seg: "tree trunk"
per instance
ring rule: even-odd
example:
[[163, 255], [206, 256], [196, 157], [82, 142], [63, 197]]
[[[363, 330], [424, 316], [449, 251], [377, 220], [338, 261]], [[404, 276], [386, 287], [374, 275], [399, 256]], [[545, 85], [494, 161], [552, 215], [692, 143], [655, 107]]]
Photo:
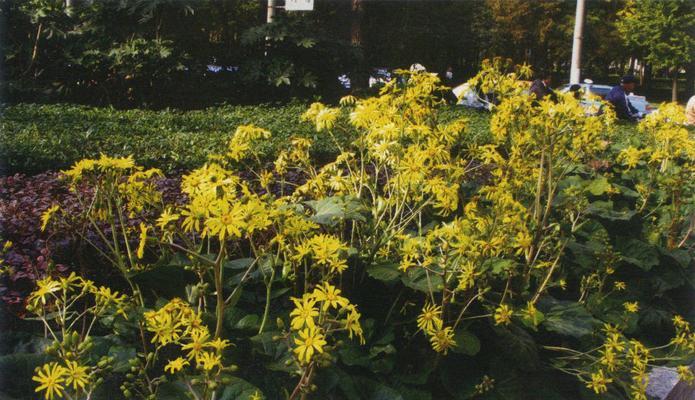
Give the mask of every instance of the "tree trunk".
[[363, 12], [362, 0], [352, 0], [352, 8], [351, 29], [350, 33], [351, 35], [351, 42], [353, 46], [360, 46], [362, 42], [361, 31], [361, 24], [362, 20]]
[[677, 102], [678, 98], [677, 82], [678, 80], [678, 69], [675, 69], [672, 76], [672, 90], [671, 99], [673, 102]]

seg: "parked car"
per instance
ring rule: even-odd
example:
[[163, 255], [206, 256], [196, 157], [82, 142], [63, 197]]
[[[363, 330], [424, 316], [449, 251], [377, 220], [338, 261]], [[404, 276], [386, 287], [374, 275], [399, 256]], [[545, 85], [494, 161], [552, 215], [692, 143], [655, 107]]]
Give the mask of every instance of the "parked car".
[[374, 87], [378, 87], [382, 86], [387, 83], [393, 78], [393, 74], [387, 68], [381, 67], [383, 68], [373, 68], [370, 74], [368, 84], [370, 88]]
[[[582, 92], [583, 92], [582, 103], [587, 108], [593, 109], [601, 104], [596, 100], [598, 99], [603, 100], [612, 88], [610, 85], [594, 84], [591, 80], [586, 80], [580, 84]], [[656, 110], [655, 107], [648, 102], [644, 96], [639, 96], [632, 93], [627, 96], [630, 102], [641, 114], [646, 115]], [[571, 85], [570, 84], [566, 84], [557, 89], [558, 92], [564, 93], [568, 92]]]
[[[489, 111], [492, 109], [493, 105], [498, 104], [498, 101], [493, 93], [483, 94], [479, 93], [477, 89], [471, 87], [469, 83], [466, 82], [453, 88], [452, 91], [458, 100], [456, 104], [476, 109], [488, 110]], [[519, 81], [519, 83], [523, 89], [523, 93], [529, 94], [529, 88], [531, 85], [531, 81]]]

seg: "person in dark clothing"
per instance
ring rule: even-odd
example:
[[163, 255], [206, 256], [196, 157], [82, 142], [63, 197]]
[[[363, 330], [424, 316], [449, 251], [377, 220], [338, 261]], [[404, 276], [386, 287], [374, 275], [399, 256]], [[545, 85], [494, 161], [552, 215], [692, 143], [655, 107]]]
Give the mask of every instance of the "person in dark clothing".
[[547, 72], [542, 74], [535, 80], [533, 82], [530, 88], [530, 92], [536, 96], [536, 100], [541, 100], [547, 96], [549, 96], [553, 101], [556, 97], [554, 91], [550, 87], [552, 78], [550, 73]]
[[636, 86], [637, 80], [633, 75], [626, 75], [621, 79], [620, 84], [612, 88], [605, 98], [613, 107], [618, 118], [623, 120], [636, 121], [642, 118], [642, 114], [632, 105], [628, 97], [629, 93], [633, 92]]

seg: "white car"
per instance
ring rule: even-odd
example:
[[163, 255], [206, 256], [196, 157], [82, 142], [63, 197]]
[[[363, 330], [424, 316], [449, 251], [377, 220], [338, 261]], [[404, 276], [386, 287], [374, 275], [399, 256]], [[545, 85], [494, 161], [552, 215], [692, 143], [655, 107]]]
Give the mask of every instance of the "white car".
[[[580, 84], [583, 93], [582, 104], [588, 108], [597, 106], [598, 102], [590, 97], [592, 95], [604, 99], [606, 95], [607, 95], [613, 87], [608, 85], [595, 84], [589, 80], [585, 80], [585, 82]], [[627, 96], [630, 102], [641, 114], [646, 115], [656, 110], [646, 99], [644, 96], [639, 96], [632, 93]], [[568, 92], [571, 85], [567, 84], [557, 89], [559, 92], [564, 93]]]
[[469, 83], [464, 83], [452, 89], [452, 91], [458, 100], [456, 105], [461, 105], [472, 108], [476, 109], [491, 110], [492, 104], [485, 98], [481, 97], [475, 89], [471, 87]]

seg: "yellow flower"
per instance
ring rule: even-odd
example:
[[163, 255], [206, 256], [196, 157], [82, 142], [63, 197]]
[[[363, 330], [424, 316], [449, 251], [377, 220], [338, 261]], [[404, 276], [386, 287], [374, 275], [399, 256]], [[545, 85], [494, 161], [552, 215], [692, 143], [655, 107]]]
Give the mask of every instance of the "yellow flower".
[[60, 290], [61, 286], [59, 281], [54, 280], [50, 277], [46, 277], [37, 281], [37, 289], [30, 295], [29, 300], [30, 304], [35, 307], [37, 306], [39, 302], [43, 305], [45, 305], [49, 294], [55, 293]]
[[209, 338], [209, 333], [206, 328], [199, 328], [191, 331], [190, 338], [190, 342], [182, 346], [181, 349], [183, 351], [188, 351], [188, 359], [193, 359], [194, 357], [197, 361], [203, 351], [204, 347], [206, 347], [208, 343]]
[[634, 313], [638, 312], [639, 308], [638, 302], [626, 302], [623, 304], [626, 312], [630, 313]]
[[196, 360], [198, 367], [199, 367], [206, 371], [210, 372], [213, 368], [222, 366], [221, 361], [221, 356], [207, 351], [205, 351], [200, 354], [200, 357]]
[[66, 361], [66, 366], [64, 374], [66, 378], [66, 385], [73, 385], [73, 388], [76, 392], [78, 389], [84, 390], [86, 385], [88, 384], [89, 378], [87, 371], [87, 367], [81, 366], [75, 361], [70, 361]]
[[297, 330], [301, 329], [305, 325], [311, 328], [315, 327], [314, 317], [318, 317], [319, 313], [318, 309], [314, 307], [317, 301], [311, 296], [306, 293], [301, 300], [296, 298], [291, 298], [295, 305], [295, 309], [291, 310], [290, 316], [294, 317], [291, 322], [292, 329]]
[[312, 295], [316, 300], [322, 302], [322, 310], [327, 311], [331, 307], [337, 308], [341, 307], [345, 307], [349, 302], [347, 298], [340, 296], [341, 290], [336, 288], [327, 282], [322, 283], [324, 284], [316, 287]]
[[695, 379], [695, 375], [694, 375], [692, 370], [689, 366], [683, 365], [677, 367], [678, 374], [681, 380], [689, 384], [691, 384]]
[[308, 244], [311, 249], [312, 255], [317, 264], [324, 266], [328, 266], [332, 272], [342, 273], [347, 267], [345, 260], [341, 259], [340, 256], [342, 252], [347, 250], [347, 246], [335, 236], [323, 234], [319, 234], [311, 238]]
[[57, 205], [53, 205], [46, 210], [41, 216], [42, 225], [41, 226], [41, 232], [45, 231], [46, 228], [51, 219], [56, 212], [60, 209], [58, 205], [56, 204]]
[[626, 283], [622, 281], [616, 281], [615, 283], [614, 281], [614, 286], [615, 290], [622, 291], [626, 289]]
[[528, 302], [527, 305], [526, 309], [524, 310], [523, 315], [524, 319], [536, 326], [538, 325], [542, 316], [532, 302]]
[[221, 241], [229, 237], [236, 238], [241, 237], [244, 228], [245, 212], [243, 205], [239, 203], [231, 205], [226, 201], [221, 201], [213, 210], [211, 218], [205, 221], [205, 225], [211, 235], [217, 235]]
[[224, 339], [217, 338], [212, 341], [208, 342], [207, 345], [208, 347], [213, 348], [217, 351], [220, 352], [222, 351], [229, 346], [230, 346], [230, 342], [228, 340]]
[[431, 345], [436, 352], [446, 354], [450, 348], [456, 346], [456, 343], [454, 339], [454, 333], [452, 327], [447, 327], [443, 328], [439, 327], [433, 334], [430, 338]]
[[263, 397], [257, 389], [249, 398], [248, 400], [263, 400]]
[[418, 327], [428, 334], [432, 334], [436, 330], [440, 330], [443, 324], [441, 317], [441, 307], [433, 304], [425, 304], [420, 315], [419, 315], [417, 319]]
[[618, 160], [620, 161], [630, 169], [635, 168], [638, 164], [644, 152], [632, 146], [629, 147], [621, 151], [618, 156]]
[[113, 158], [102, 154], [97, 162], [97, 166], [102, 170], [111, 169], [123, 169], [123, 170], [132, 168], [135, 166], [134, 159], [130, 156], [123, 158]]
[[364, 344], [365, 342], [362, 329], [359, 321], [361, 317], [361, 315], [357, 310], [355, 306], [351, 304], [347, 304], [346, 308], [348, 312], [345, 322], [346, 326], [344, 327], [348, 330], [349, 338], [352, 339], [354, 335], [358, 336], [361, 344]]
[[591, 381], [587, 383], [587, 387], [592, 390], [597, 394], [601, 394], [607, 392], [607, 384], [610, 384], [613, 380], [604, 376], [603, 370], [600, 370], [596, 373], [591, 373]]
[[144, 253], [147, 237], [147, 232], [148, 228], [145, 224], [141, 222], [139, 228], [140, 228], [139, 243], [136, 253], [138, 259], [142, 259], [144, 255]]
[[294, 341], [297, 346], [293, 351], [297, 356], [300, 362], [306, 364], [310, 363], [315, 352], [323, 353], [323, 348], [327, 343], [319, 328], [313, 327], [307, 327], [299, 332], [299, 338], [295, 338]]
[[189, 362], [181, 357], [179, 357], [175, 359], [168, 362], [164, 369], [165, 372], [169, 372], [170, 374], [174, 374], [179, 371], [183, 369], [185, 366], [189, 365]]
[[180, 337], [180, 333], [179, 324], [175, 321], [170, 313], [147, 312], [145, 315], [148, 331], [155, 333], [152, 339], [152, 343], [158, 343], [161, 345], [165, 345], [168, 343], [177, 341]]
[[496, 308], [494, 315], [495, 324], [498, 325], [502, 324], [506, 325], [511, 322], [511, 318], [513, 314], [513, 310], [506, 304], [503, 304]]
[[64, 386], [62, 385], [65, 381], [66, 370], [55, 362], [51, 362], [43, 365], [42, 367], [36, 369], [36, 375], [32, 377], [32, 380], [41, 384], [35, 389], [35, 392], [45, 391], [45, 399], [52, 400], [55, 396], [62, 397]]
[[349, 106], [353, 105], [357, 102], [357, 98], [355, 96], [349, 95], [345, 95], [347, 96], [343, 96], [339, 101], [339, 104], [342, 106]]
[[157, 220], [157, 227], [160, 229], [164, 230], [166, 226], [173, 222], [177, 222], [180, 217], [181, 216], [179, 214], [173, 213], [172, 214], [171, 209], [167, 208], [160, 216]]

